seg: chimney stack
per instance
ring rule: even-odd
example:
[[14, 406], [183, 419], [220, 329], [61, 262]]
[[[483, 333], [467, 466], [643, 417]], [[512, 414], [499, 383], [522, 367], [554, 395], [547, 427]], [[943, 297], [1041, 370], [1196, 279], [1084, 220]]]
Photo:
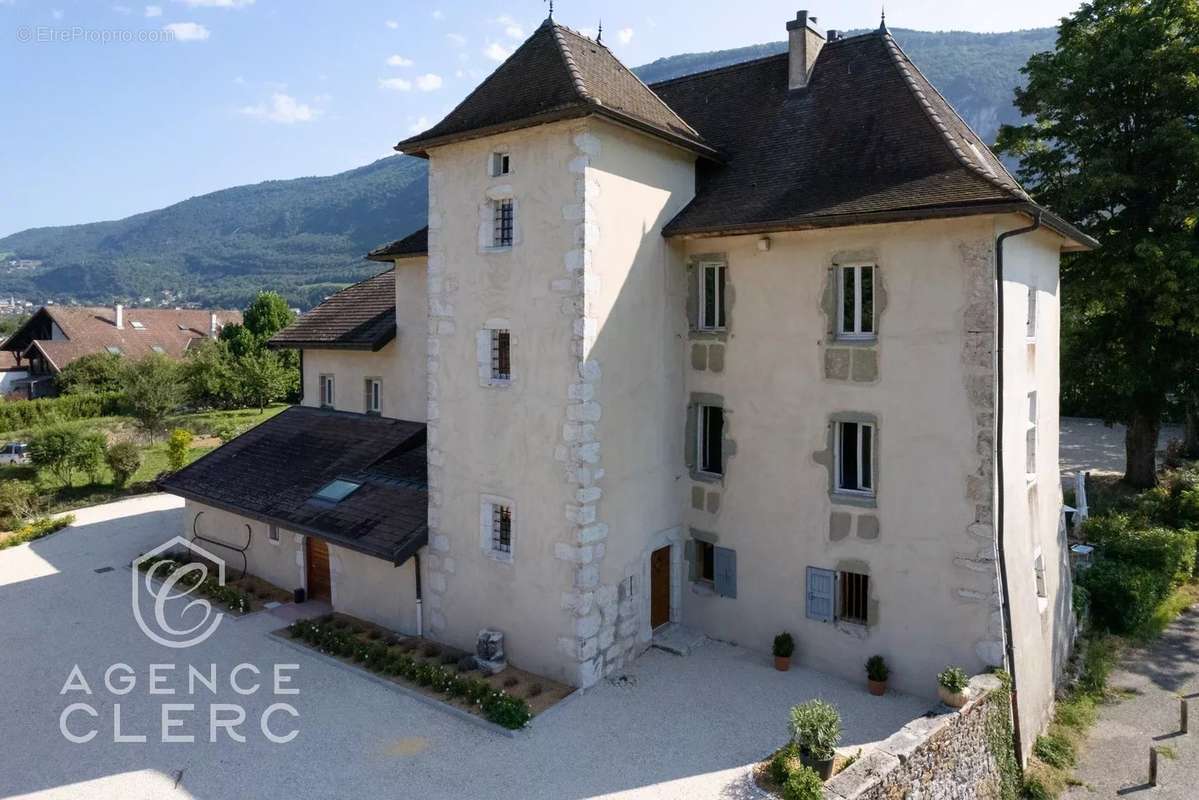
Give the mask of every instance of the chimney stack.
[[806, 10], [797, 11], [796, 19], [788, 22], [787, 27], [789, 39], [789, 89], [805, 88], [810, 80], [813, 66], [821, 49], [825, 42], [825, 38], [816, 28], [817, 18], [809, 16]]
[[218, 317], [216, 312], [210, 312], [210, 328], [209, 333], [211, 338], [216, 339], [219, 331]]
[[124, 330], [124, 309], [122, 304], [118, 303], [115, 306], [115, 326], [117, 330]]

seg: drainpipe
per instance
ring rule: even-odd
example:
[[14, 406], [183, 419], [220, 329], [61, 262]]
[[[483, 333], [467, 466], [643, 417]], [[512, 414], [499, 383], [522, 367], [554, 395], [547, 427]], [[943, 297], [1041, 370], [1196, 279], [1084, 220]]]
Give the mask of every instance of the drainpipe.
[[1008, 238], [1033, 232], [1041, 228], [1041, 214], [1037, 212], [1031, 225], [1002, 233], [997, 236], [995, 246], [995, 275], [997, 295], [997, 340], [996, 371], [997, 393], [995, 428], [997, 497], [996, 504], [996, 541], [1006, 659], [1011, 682], [1011, 708], [1013, 728], [1013, 742], [1017, 764], [1023, 764], [1016, 667], [1005, 546], [1004, 436], [1004, 252], [1003, 245]]
[[421, 567], [420, 555], [417, 553], [413, 555], [414, 560], [415, 580], [415, 596], [416, 636], [420, 638], [423, 634], [423, 621]]

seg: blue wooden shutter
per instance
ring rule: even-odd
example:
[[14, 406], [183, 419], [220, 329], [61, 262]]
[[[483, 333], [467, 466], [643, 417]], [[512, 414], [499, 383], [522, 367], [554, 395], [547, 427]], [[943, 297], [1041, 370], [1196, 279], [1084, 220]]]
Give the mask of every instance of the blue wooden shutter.
[[826, 622], [832, 622], [834, 618], [835, 574], [833, 570], [822, 569], [809, 566], [807, 570], [806, 605], [806, 614], [808, 618]]
[[736, 598], [736, 554], [734, 550], [720, 547], [714, 547], [714, 578], [715, 590], [718, 595], [731, 598]]

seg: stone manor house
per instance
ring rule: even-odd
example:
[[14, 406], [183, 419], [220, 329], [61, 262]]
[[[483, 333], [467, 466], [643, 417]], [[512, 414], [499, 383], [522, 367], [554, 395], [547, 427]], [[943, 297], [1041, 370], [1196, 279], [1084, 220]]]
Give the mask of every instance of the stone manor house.
[[791, 632], [800, 664], [860, 681], [869, 655], [884, 654], [897, 689], [932, 697], [936, 672], [953, 663], [975, 672], [1006, 663], [1016, 678], [1021, 729], [1043, 728], [1073, 631], [1057, 464], [1059, 254], [1096, 244], [1031, 199], [885, 30], [844, 38], [801, 11], [788, 25], [789, 52], [646, 86], [600, 43], [549, 20], [441, 122], [396, 149], [429, 160], [428, 227], [369, 254], [390, 269], [333, 296], [272, 341], [302, 353], [304, 401], [163, 481], [164, 488], [187, 499], [187, 533], [226, 544], [250, 572], [396, 630], [471, 649], [481, 627], [503, 631], [509, 660], [525, 668], [584, 688], [621, 669], [669, 626], [685, 626], [766, 654], [776, 633]]

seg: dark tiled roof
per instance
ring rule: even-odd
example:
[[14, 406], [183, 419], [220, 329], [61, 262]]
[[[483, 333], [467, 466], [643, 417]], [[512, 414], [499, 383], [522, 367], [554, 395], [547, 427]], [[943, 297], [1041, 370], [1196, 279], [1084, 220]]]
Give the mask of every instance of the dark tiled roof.
[[377, 248], [369, 252], [366, 257], [371, 260], [389, 262], [397, 258], [427, 255], [428, 249], [428, 230], [427, 226], [403, 238]]
[[[286, 410], [179, 471], [158, 480], [161, 490], [323, 539], [366, 554], [401, 563], [427, 543], [427, 496], [424, 423], [297, 406]], [[361, 482], [361, 487], [336, 504], [312, 500], [314, 494], [335, 478]]]
[[623, 65], [605, 46], [548, 19], [505, 62], [433, 128], [399, 143], [395, 149], [412, 154], [423, 154], [428, 147], [556, 120], [595, 114], [606, 115], [709, 155], [714, 153], [698, 133]]
[[396, 337], [395, 278], [393, 269], [367, 279], [338, 292], [273, 336], [268, 344], [275, 348], [304, 349], [346, 349], [378, 351]]
[[[105, 352], [112, 348], [118, 349], [121, 355], [136, 359], [158, 352], [173, 358], [182, 358], [189, 349], [210, 336], [211, 315], [216, 313], [218, 329], [227, 324], [242, 323], [242, 312], [218, 310], [125, 308], [123, 312], [123, 329], [116, 328], [115, 307], [57, 306], [43, 306], [0, 347], [24, 354], [36, 346], [58, 371], [81, 356]], [[57, 325], [66, 338], [50, 339], [49, 321]]]
[[787, 53], [655, 84], [652, 89], [725, 155], [726, 164], [699, 163], [699, 191], [691, 203], [665, 227], [667, 235], [801, 226], [822, 218], [1029, 201], [1023, 190], [885, 31], [826, 43], [817, 57], [809, 86], [789, 92]]

